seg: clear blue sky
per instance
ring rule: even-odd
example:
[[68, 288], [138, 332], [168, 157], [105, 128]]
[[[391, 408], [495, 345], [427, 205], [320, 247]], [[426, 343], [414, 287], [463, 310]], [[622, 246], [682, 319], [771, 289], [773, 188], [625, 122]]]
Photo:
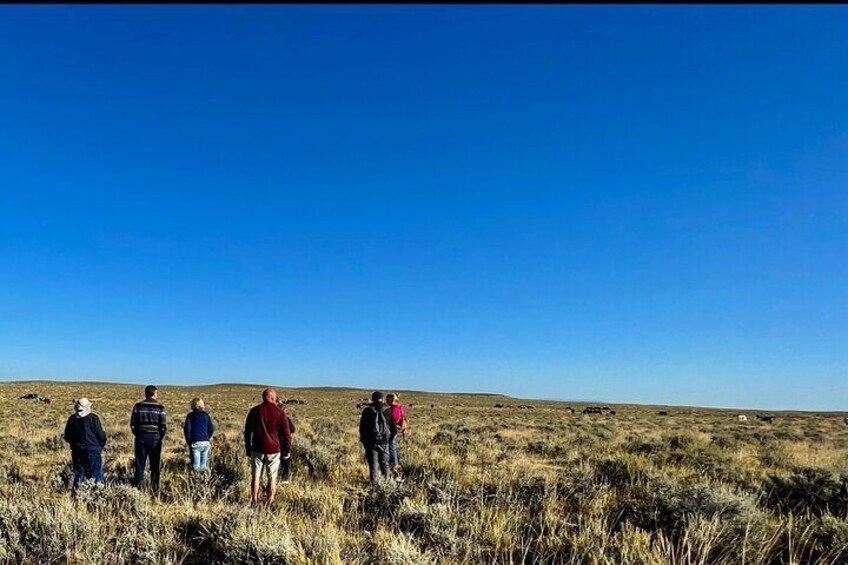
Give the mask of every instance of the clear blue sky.
[[775, 408], [847, 409], [848, 395], [848, 9], [842, 6], [795, 7], [329, 6], [3, 6], [0, 14], [0, 378], [100, 379], [164, 383], [250, 382], [499, 392], [530, 397]]

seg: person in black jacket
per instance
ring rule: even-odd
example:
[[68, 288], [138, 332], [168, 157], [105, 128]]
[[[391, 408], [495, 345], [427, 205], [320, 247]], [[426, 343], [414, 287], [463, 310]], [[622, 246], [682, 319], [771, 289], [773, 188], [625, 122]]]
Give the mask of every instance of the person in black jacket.
[[107, 437], [98, 416], [91, 412], [91, 401], [86, 398], [80, 398], [74, 402], [74, 412], [67, 421], [64, 432], [64, 440], [70, 444], [74, 477], [73, 490], [75, 492], [80, 481], [90, 478], [98, 482], [103, 482], [102, 463], [102, 450], [107, 442]]
[[372, 403], [365, 408], [361, 415], [359, 429], [360, 440], [365, 450], [365, 455], [369, 469], [369, 478], [372, 486], [376, 485], [378, 471], [385, 480], [390, 476], [389, 461], [389, 444], [397, 434], [397, 429], [393, 418], [384, 403], [384, 396], [382, 392], [376, 390], [372, 395]]
[[158, 402], [158, 389], [153, 385], [148, 385], [145, 389], [145, 400], [135, 404], [132, 411], [130, 423], [131, 430], [135, 436], [135, 468], [134, 483], [136, 487], [140, 487], [143, 479], [145, 467], [148, 457], [150, 461], [150, 484], [154, 493], [158, 493], [160, 481], [160, 467], [162, 443], [167, 430], [166, 423], [166, 414], [164, 406]]

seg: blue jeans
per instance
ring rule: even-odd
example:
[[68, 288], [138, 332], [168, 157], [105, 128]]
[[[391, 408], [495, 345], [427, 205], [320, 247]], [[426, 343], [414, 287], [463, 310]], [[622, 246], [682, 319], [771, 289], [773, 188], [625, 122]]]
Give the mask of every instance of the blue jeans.
[[72, 449], [72, 465], [74, 476], [73, 490], [75, 490], [78, 484], [85, 478], [91, 478], [98, 482], [103, 482], [102, 463], [101, 451], [94, 449]]
[[211, 443], [208, 441], [201, 441], [190, 444], [190, 448], [192, 469], [197, 470], [204, 470], [208, 469], [208, 455], [211, 448]]
[[397, 439], [396, 435], [390, 442], [388, 447], [389, 455], [389, 464], [392, 466], [396, 466], [400, 464], [398, 450]]

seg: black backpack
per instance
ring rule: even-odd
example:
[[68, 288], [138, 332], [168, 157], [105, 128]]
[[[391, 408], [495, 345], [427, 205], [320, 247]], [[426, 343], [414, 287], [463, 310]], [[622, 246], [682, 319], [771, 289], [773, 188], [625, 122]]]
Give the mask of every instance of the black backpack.
[[385, 444], [389, 442], [390, 436], [389, 426], [384, 413], [384, 409], [376, 409], [373, 405], [369, 408], [375, 412], [375, 416], [372, 433], [373, 435], [373, 442], [376, 444]]

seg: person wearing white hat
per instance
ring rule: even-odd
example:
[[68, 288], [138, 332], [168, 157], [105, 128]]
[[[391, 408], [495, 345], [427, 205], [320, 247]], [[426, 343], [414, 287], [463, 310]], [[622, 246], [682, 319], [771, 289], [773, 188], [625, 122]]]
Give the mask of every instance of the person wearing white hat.
[[107, 437], [98, 416], [91, 412], [91, 401], [84, 397], [74, 401], [74, 412], [69, 418], [65, 426], [64, 439], [70, 444], [74, 477], [73, 490], [74, 492], [81, 480], [90, 478], [98, 482], [103, 482], [102, 463], [102, 451], [107, 441]]

